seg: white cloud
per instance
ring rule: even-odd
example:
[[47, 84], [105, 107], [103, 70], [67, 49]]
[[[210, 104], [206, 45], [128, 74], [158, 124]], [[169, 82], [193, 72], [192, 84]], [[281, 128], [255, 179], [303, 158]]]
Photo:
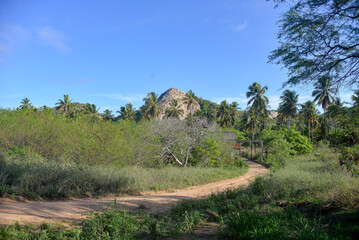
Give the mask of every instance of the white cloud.
[[146, 95], [139, 94], [127, 96], [125, 96], [121, 94], [94, 94], [94, 96], [99, 96], [108, 98], [116, 100], [120, 100], [126, 102], [135, 102], [142, 101], [143, 99]]
[[235, 27], [236, 32], [237, 31], [241, 31], [245, 29], [247, 27], [248, 23], [248, 21], [245, 21], [245, 22], [236, 26]]
[[18, 40], [20, 40], [27, 37], [30, 33], [27, 29], [19, 25], [13, 24], [2, 24], [0, 27], [0, 38], [1, 38], [7, 41]]
[[44, 43], [53, 47], [57, 49], [62, 52], [66, 52], [69, 49], [65, 42], [66, 40], [66, 38], [64, 34], [59, 31], [53, 29], [49, 27], [44, 27], [37, 31], [37, 33], [38, 35]]

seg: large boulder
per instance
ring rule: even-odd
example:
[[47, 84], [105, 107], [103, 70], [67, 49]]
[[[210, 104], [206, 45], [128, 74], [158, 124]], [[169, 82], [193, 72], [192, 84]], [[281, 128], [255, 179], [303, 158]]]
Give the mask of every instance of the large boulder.
[[184, 119], [191, 113], [193, 114], [200, 109], [200, 105], [197, 103], [190, 105], [192, 106], [188, 106], [183, 102], [185, 101], [186, 93], [175, 88], [170, 88], [160, 95], [159, 100], [158, 98], [159, 102], [158, 106], [160, 107], [161, 111], [159, 117], [161, 119], [163, 119], [165, 115], [165, 110], [169, 107], [172, 100], [175, 99], [178, 101], [178, 104], [183, 111], [183, 115], [179, 118], [182, 120]]

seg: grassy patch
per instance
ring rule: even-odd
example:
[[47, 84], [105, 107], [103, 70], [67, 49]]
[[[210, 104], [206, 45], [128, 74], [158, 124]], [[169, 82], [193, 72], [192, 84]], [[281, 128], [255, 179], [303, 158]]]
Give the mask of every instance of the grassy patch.
[[39, 197], [52, 199], [74, 197], [84, 197], [99, 196], [112, 193], [130, 193], [135, 194], [142, 191], [155, 190], [166, 190], [180, 188], [212, 182], [228, 178], [232, 178], [243, 174], [247, 171], [247, 167], [239, 168], [234, 167], [228, 168], [215, 168], [193, 167], [184, 168], [168, 166], [160, 169], [154, 168], [127, 167], [125, 168], [113, 168], [102, 166], [92, 166], [84, 164], [76, 164], [72, 162], [60, 162], [41, 159], [34, 161], [27, 161], [16, 159], [9, 159], [3, 158], [0, 162], [0, 197], [22, 196], [31, 199], [35, 199]]
[[220, 194], [214, 195], [207, 199], [183, 201], [172, 209], [172, 215], [179, 217], [185, 212], [195, 211], [204, 214], [206, 221], [217, 222], [221, 223], [220, 232], [220, 238], [239, 239], [356, 239], [359, 235], [358, 191], [359, 187], [359, 179], [354, 178], [340, 167], [337, 155], [332, 153], [327, 149], [322, 149], [313, 154], [294, 158], [288, 162], [284, 168], [278, 169], [267, 176], [258, 178], [246, 189], [231, 190]]
[[130, 239], [142, 238], [149, 236], [155, 239], [163, 237], [177, 237], [184, 233], [190, 232], [197, 226], [205, 222], [216, 222], [220, 224], [218, 239], [359, 239], [359, 216], [357, 203], [359, 179], [352, 178], [350, 174], [340, 168], [337, 157], [325, 148], [313, 154], [294, 158], [286, 164], [284, 168], [278, 169], [267, 176], [259, 178], [246, 189], [242, 188], [231, 190], [218, 194], [214, 194], [207, 199], [195, 200], [187, 200], [179, 203], [168, 214], [159, 216], [145, 214], [144, 212], [130, 213], [119, 210], [111, 210], [93, 214], [83, 222], [81, 232], [72, 239], [83, 238], [107, 239], [113, 236]]

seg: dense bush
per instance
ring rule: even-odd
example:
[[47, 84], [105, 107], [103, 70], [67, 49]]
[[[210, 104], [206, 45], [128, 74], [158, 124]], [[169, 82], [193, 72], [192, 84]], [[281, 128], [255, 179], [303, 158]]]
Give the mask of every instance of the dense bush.
[[280, 131], [284, 134], [284, 138], [289, 142], [291, 150], [291, 154], [294, 155], [307, 154], [312, 152], [313, 148], [308, 138], [304, 136], [298, 131], [297, 132], [294, 128], [286, 129], [288, 128], [284, 128]]
[[11, 111], [6, 114], [0, 115], [0, 149], [5, 151], [12, 155], [19, 155], [24, 158], [29, 159], [38, 155], [48, 159], [54, 159], [64, 161], [69, 160], [78, 162], [96, 164], [115, 164], [122, 165], [125, 157], [129, 151], [123, 130], [116, 124], [104, 121], [94, 122], [83, 120], [71, 120], [55, 114], [51, 111], [38, 112], [28, 111]]
[[270, 164], [273, 168], [277, 168], [284, 165], [287, 160], [291, 159], [291, 156], [296, 155], [306, 154], [312, 152], [313, 148], [308, 138], [302, 135], [297, 131], [293, 128], [287, 129], [288, 128], [283, 128], [279, 130], [271, 130], [269, 129], [265, 130], [261, 133], [261, 137], [264, 141], [264, 146], [268, 154], [266, 159], [266, 163]]
[[291, 146], [289, 142], [284, 138], [284, 134], [282, 132], [270, 130], [265, 130], [262, 136], [264, 140], [264, 146], [268, 152], [267, 158], [265, 159], [266, 163], [270, 164], [274, 169], [284, 165], [286, 161], [290, 159], [291, 157]]
[[246, 172], [246, 167], [240, 168], [206, 168], [200, 167], [182, 168], [167, 166], [160, 168], [127, 167], [119, 168], [104, 166], [94, 166], [86, 164], [80, 164], [72, 162], [62, 162], [51, 160], [46, 160], [39, 157], [30, 161], [3, 156], [5, 155], [0, 153], [0, 197], [7, 197], [22, 196], [29, 199], [35, 199], [40, 197], [52, 199], [74, 197], [82, 197], [99, 196], [111, 193], [115, 194], [122, 193], [137, 193], [150, 190], [164, 190], [180, 188], [184, 188], [190, 186], [203, 184], [228, 178], [232, 178], [240, 175]]
[[350, 172], [355, 176], [359, 177], [359, 145], [355, 145], [351, 147], [346, 147], [342, 148], [341, 154], [339, 160], [340, 158], [340, 164], [346, 167], [346, 169]]

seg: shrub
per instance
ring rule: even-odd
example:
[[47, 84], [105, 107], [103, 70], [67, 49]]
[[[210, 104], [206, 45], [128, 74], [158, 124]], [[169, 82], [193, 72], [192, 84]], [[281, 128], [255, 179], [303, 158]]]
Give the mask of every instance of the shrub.
[[348, 171], [352, 172], [353, 175], [359, 177], [359, 145], [355, 145], [352, 147], [344, 147], [340, 156], [339, 158], [341, 166], [345, 166]]
[[291, 154], [295, 155], [306, 154], [310, 153], [314, 150], [308, 138], [304, 136], [298, 131], [297, 131], [293, 128], [288, 129], [284, 128], [280, 131], [284, 134], [284, 138], [289, 142], [291, 150], [292, 150]]

